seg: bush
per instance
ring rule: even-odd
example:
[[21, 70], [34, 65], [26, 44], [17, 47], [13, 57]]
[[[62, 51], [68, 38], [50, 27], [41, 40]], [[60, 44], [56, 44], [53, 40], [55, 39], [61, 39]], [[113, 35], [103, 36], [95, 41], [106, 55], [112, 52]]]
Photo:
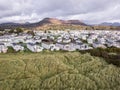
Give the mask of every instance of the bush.
[[23, 32], [23, 29], [19, 28], [16, 28], [16, 32], [14, 32], [18, 34]]
[[46, 52], [42, 53], [21, 53], [13, 54], [15, 53], [7, 54], [0, 54], [0, 89], [3, 90], [80, 90], [119, 90], [120, 86], [120, 78], [119, 71], [120, 73], [120, 68], [110, 64], [106, 63], [104, 59], [96, 57], [94, 57], [87, 53], [88, 54], [81, 54], [78, 52]]
[[[120, 67], [120, 53], [119, 55], [120, 49], [119, 48], [111, 47], [112, 48], [101, 49], [103, 48], [91, 49], [93, 50], [80, 51], [81, 53], [86, 54], [84, 53], [89, 53], [93, 56], [101, 57], [105, 59], [107, 62], [115, 65]], [[118, 53], [117, 55], [112, 55], [108, 54], [111, 52]]]
[[8, 49], [7, 53], [16, 53], [16, 52], [12, 47], [8, 47]]
[[33, 36], [35, 36], [35, 33], [32, 31], [28, 31], [27, 34], [29, 34]]

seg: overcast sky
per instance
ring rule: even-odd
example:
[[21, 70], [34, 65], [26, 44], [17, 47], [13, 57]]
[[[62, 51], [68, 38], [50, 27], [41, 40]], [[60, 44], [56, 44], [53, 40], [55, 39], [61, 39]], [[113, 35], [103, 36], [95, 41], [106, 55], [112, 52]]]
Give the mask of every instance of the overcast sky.
[[19, 23], [26, 22], [35, 22], [40, 20], [46, 17], [50, 17], [62, 19], [78, 19], [87, 23], [93, 23], [110, 22], [120, 22], [120, 0], [0, 0], [0, 23], [7, 22], [21, 22]]

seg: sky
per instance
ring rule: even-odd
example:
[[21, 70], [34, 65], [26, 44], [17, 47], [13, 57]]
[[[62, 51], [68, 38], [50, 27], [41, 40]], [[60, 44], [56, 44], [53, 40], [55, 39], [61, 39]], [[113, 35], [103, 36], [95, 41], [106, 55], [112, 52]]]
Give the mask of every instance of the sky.
[[43, 19], [44, 18], [48, 17], [52, 18], [65, 19], [65, 20], [72, 19], [70, 20], [76, 19], [80, 20], [86, 23], [92, 24], [96, 24], [104, 22], [120, 22], [120, 0], [0, 0], [0, 23], [11, 22], [23, 23], [26, 22], [37, 22]]

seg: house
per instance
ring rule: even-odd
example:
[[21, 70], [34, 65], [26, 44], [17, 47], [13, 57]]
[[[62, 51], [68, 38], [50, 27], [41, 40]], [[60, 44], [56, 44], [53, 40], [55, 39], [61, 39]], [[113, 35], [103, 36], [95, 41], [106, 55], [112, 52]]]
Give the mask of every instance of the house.
[[40, 36], [42, 36], [44, 33], [44, 31], [38, 31], [34, 30], [34, 34]]
[[10, 47], [8, 46], [12, 46], [12, 43], [14, 42], [3, 42], [5, 46]]
[[60, 48], [54, 45], [53, 44], [50, 48], [51, 51], [59, 51], [60, 49]]
[[58, 37], [56, 41], [57, 42], [59, 43], [62, 42], [62, 37]]
[[35, 44], [36, 43], [34, 39], [27, 39], [26, 38], [25, 43], [31, 43]]
[[111, 47], [113, 44], [114, 43], [108, 42], [106, 42], [107, 47]]
[[88, 45], [89, 44], [79, 43], [75, 43], [74, 46], [77, 50], [85, 50], [94, 49]]
[[88, 36], [89, 35], [81, 34], [81, 38], [82, 40], [86, 40]]
[[65, 43], [70, 43], [71, 41], [71, 39], [63, 39], [62, 42]]
[[63, 37], [66, 39], [69, 39], [70, 37], [70, 35], [69, 34], [65, 34]]
[[61, 49], [54, 44], [53, 45], [53, 41], [51, 40], [45, 39], [43, 40], [42, 41], [41, 46], [46, 49], [49, 50], [53, 51], [56, 50], [57, 50], [57, 51]]
[[43, 35], [41, 38], [41, 40], [47, 39], [47, 35]]
[[9, 37], [3, 37], [5, 36], [1, 37], [0, 38], [0, 42], [4, 41], [2, 42], [6, 41], [4, 42], [9, 42], [13, 40]]
[[75, 37], [72, 39], [76, 40], [80, 37], [76, 36], [73, 36]]
[[40, 36], [36, 36], [38, 35], [34, 36], [34, 38], [35, 40], [39, 40], [40, 38]]
[[48, 37], [53, 40], [55, 39], [55, 37], [51, 35]]
[[76, 38], [75, 43], [82, 43], [82, 41], [78, 39], [77, 40]]
[[23, 42], [24, 44], [25, 40], [24, 41], [25, 37], [23, 36], [16, 36], [15, 38], [14, 36], [13, 42], [16, 43]]
[[94, 40], [97, 39], [98, 35], [96, 34], [90, 34], [89, 38]]
[[120, 40], [118, 40], [114, 43], [116, 43], [116, 47], [119, 48], [120, 48]]
[[111, 46], [113, 46], [117, 48], [120, 48], [120, 40], [117, 41], [111, 44]]
[[90, 44], [91, 44], [95, 41], [94, 40], [89, 38], [88, 40], [87, 38], [87, 43]]
[[105, 42], [107, 41], [103, 38], [99, 38], [97, 39], [98, 43], [103, 44], [107, 43]]
[[93, 43], [93, 47], [96, 48], [106, 48], [106, 46], [102, 44], [98, 43]]
[[13, 42], [12, 47], [15, 51], [24, 51], [24, 47], [15, 43], [14, 44]]
[[40, 46], [32, 43], [28, 43], [27, 46], [28, 49], [33, 52], [39, 52], [43, 51], [43, 47]]
[[0, 43], [0, 53], [7, 53], [8, 47], [7, 49], [7, 45], [6, 47], [3, 43]]
[[77, 49], [75, 48], [73, 43], [56, 43], [56, 46], [60, 48], [61, 50], [70, 51], [75, 51]]
[[34, 39], [34, 43], [41, 43], [42, 40], [40, 39]]
[[54, 47], [53, 40], [45, 39], [43, 39], [41, 43], [41, 46], [46, 49], [51, 49], [49, 48]]

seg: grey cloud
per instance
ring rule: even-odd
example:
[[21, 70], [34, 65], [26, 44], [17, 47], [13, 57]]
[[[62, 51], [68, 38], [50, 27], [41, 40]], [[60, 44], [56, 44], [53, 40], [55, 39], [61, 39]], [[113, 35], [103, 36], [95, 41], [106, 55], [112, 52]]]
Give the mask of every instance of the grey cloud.
[[[105, 20], [109, 20], [120, 19], [119, 15], [120, 15], [119, 11], [118, 13], [120, 2], [120, 0], [85, 0], [0, 0], [0, 22], [6, 22], [11, 20], [17, 22], [19, 22], [19, 20], [30, 21], [37, 21], [43, 18], [48, 17], [59, 17], [65, 19], [80, 19], [90, 23], [95, 22], [101, 22]], [[116, 8], [116, 9], [114, 8], [115, 6]], [[113, 15], [111, 14], [114, 13]]]

